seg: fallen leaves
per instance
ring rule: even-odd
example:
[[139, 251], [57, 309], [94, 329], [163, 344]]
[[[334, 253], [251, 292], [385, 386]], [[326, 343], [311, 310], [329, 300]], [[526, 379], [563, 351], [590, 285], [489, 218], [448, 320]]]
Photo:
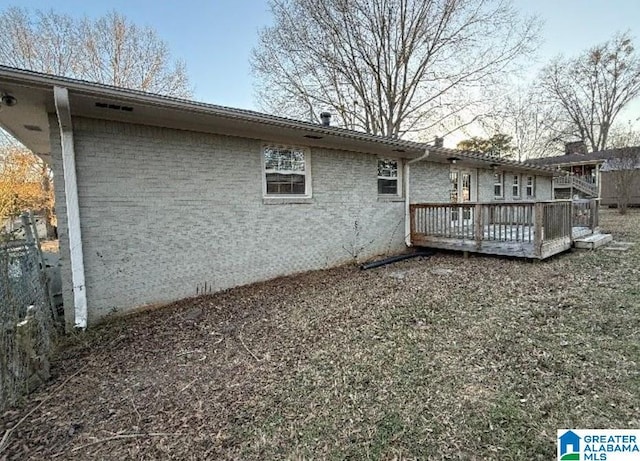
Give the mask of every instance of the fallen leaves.
[[[6, 459], [247, 459], [429, 459], [434, 457], [475, 459], [512, 458], [551, 459], [555, 454], [555, 430], [560, 427], [629, 427], [637, 419], [640, 390], [640, 306], [638, 280], [639, 244], [624, 252], [574, 251], [534, 265], [524, 260], [442, 253], [364, 272], [350, 266], [284, 278], [177, 303], [152, 312], [118, 320], [71, 339], [61, 349], [52, 383], [36, 392], [22, 408], [4, 413]], [[623, 219], [603, 209], [603, 230], [623, 233], [626, 239], [640, 242], [640, 213], [633, 210]], [[71, 385], [58, 387], [70, 379], [81, 364], [84, 368]]]

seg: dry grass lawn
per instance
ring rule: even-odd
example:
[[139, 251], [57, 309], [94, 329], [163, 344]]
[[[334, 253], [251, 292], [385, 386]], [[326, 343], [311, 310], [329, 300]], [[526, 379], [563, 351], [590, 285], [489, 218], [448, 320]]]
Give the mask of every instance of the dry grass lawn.
[[618, 239], [637, 243], [628, 251], [573, 251], [536, 264], [522, 260], [441, 253], [369, 271], [346, 267], [289, 277], [176, 303], [160, 310], [116, 321], [67, 340], [55, 363], [55, 378], [18, 408], [4, 414], [1, 420], [5, 431], [35, 409], [9, 436], [2, 455], [8, 459], [288, 459], [554, 459], [557, 428], [640, 428], [640, 210], [632, 210], [625, 218], [603, 209], [602, 228]]

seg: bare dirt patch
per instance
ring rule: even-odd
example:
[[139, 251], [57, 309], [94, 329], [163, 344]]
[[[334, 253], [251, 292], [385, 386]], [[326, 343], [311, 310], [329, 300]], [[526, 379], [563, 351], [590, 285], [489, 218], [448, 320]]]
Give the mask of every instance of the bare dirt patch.
[[281, 279], [176, 303], [161, 310], [117, 320], [67, 340], [55, 363], [55, 378], [18, 408], [4, 414], [1, 421], [5, 431], [33, 411], [9, 436], [2, 456], [8, 459], [256, 459], [553, 459], [557, 427], [640, 428], [640, 212], [632, 209], [625, 218], [605, 209], [600, 224], [617, 239], [636, 243], [627, 252], [576, 251], [537, 263], [520, 260], [441, 253], [430, 258], [412, 260], [364, 272], [350, 266]]

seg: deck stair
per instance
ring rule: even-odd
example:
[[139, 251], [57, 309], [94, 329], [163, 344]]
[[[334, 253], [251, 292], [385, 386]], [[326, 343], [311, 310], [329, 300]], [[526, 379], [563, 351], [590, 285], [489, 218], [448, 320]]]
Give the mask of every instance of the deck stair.
[[594, 198], [598, 196], [598, 187], [592, 178], [586, 179], [583, 177], [575, 175], [568, 175], [554, 179], [554, 188], [573, 188], [574, 190], [582, 192], [587, 198]]
[[575, 248], [584, 249], [595, 249], [607, 244], [611, 242], [613, 239], [611, 234], [594, 233], [590, 235], [574, 239], [574, 244]]

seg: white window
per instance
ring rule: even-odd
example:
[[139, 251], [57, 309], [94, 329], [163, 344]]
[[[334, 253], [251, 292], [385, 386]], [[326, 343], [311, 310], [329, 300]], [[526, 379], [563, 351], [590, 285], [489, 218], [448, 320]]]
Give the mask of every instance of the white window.
[[294, 147], [270, 146], [264, 146], [263, 151], [264, 173], [264, 185], [263, 190], [265, 196], [311, 196], [311, 183], [309, 163], [309, 154], [306, 149]]
[[378, 159], [378, 195], [390, 195], [397, 196], [401, 195], [400, 168], [400, 161], [393, 159]]
[[454, 203], [458, 203], [459, 199], [459, 172], [453, 169], [450, 173], [450, 202]]
[[533, 176], [527, 176], [526, 179], [526, 185], [525, 183], [526, 189], [526, 197], [529, 198], [534, 198], [535, 196], [535, 177]]
[[503, 196], [503, 174], [499, 172], [495, 172], [497, 173], [494, 173], [494, 197], [497, 198], [502, 198]]
[[513, 175], [512, 178], [512, 196], [515, 197], [520, 197], [520, 187], [519, 176], [517, 175]]

